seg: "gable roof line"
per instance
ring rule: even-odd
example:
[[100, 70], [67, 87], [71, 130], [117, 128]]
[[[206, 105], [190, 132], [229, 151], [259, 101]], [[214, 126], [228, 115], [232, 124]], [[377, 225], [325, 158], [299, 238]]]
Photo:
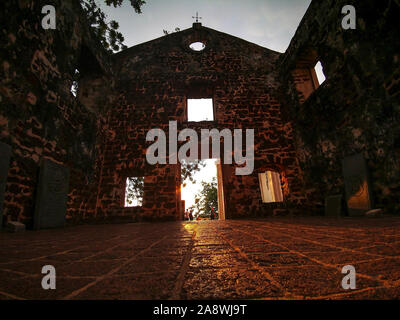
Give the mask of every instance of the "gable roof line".
[[203, 28], [212, 31], [216, 32], [223, 35], [228, 36], [235, 39], [240, 41], [245, 42], [252, 45], [274, 53], [281, 54], [283, 54], [277, 51], [275, 51], [266, 47], [264, 47], [255, 43], [249, 41], [238, 37], [221, 31], [214, 29], [206, 27], [201, 27]]
[[[191, 27], [186, 29], [164, 35], [160, 37], [144, 42], [130, 47], [126, 49], [113, 54], [112, 56], [117, 57], [122, 56], [139, 47], [147, 45], [153, 42], [159, 41], [168, 37], [176, 36], [179, 34], [194, 30], [193, 27]], [[201, 26], [201, 28], [209, 31], [218, 33], [222, 35], [227, 36], [246, 43], [260, 48], [276, 54], [282, 55], [283, 53], [264, 47], [246, 40], [230, 34], [219, 31], [215, 29], [210, 28], [203, 26]]]

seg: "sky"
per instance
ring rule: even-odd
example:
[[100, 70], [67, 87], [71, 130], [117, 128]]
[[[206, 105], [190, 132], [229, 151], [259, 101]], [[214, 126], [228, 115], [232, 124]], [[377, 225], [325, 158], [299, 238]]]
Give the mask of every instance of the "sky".
[[[116, 20], [120, 26], [119, 30], [125, 38], [125, 44], [129, 47], [164, 36], [163, 29], [172, 32], [177, 28], [184, 30], [191, 27], [195, 19], [191, 18], [198, 12], [202, 25], [240, 38], [278, 52], [285, 52], [297, 28], [309, 5], [312, 0], [146, 0], [146, 4], [142, 8], [142, 14], [135, 13], [128, 0], [124, 0], [123, 4], [120, 8], [109, 7], [104, 4], [104, 0], [96, 0], [96, 2], [107, 15], [109, 20]], [[200, 172], [195, 175], [196, 185], [189, 183], [182, 191], [182, 199], [186, 200], [186, 209], [194, 203], [194, 196], [200, 189], [200, 181], [210, 181], [216, 174], [215, 160], [209, 160], [206, 167]], [[321, 79], [321, 71], [317, 71], [317, 75]]]
[[205, 163], [205, 167], [200, 170], [193, 175], [193, 177], [196, 183], [194, 184], [188, 181], [185, 187], [182, 187], [181, 192], [181, 199], [185, 201], [185, 210], [194, 204], [194, 197], [201, 189], [201, 181], [207, 182], [211, 182], [213, 178], [217, 178], [216, 159], [207, 159], [202, 161], [206, 162]]
[[311, 0], [180, 0], [147, 0], [145, 5], [143, 5], [141, 14], [135, 13], [128, 0], [124, 0], [123, 4], [120, 8], [109, 7], [104, 4], [104, 0], [96, 0], [108, 17], [119, 22], [121, 31], [125, 38], [125, 44], [129, 47], [163, 36], [163, 30], [174, 31], [176, 27], [183, 30], [191, 27], [194, 21], [193, 17], [197, 12], [202, 19], [198, 21], [205, 26], [243, 39], [278, 52], [285, 51], [311, 1]]

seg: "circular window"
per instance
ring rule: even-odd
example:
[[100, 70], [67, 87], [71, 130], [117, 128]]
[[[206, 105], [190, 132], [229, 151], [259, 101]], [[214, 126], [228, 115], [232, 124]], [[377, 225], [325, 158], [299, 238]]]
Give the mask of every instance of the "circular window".
[[189, 47], [191, 49], [194, 51], [201, 51], [205, 49], [206, 45], [202, 42], [194, 42], [190, 44]]

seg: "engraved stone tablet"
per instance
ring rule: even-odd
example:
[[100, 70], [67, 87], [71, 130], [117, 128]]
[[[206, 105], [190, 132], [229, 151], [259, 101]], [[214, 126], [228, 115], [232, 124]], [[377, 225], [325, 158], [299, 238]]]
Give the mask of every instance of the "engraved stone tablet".
[[342, 196], [340, 195], [332, 195], [334, 196], [329, 196], [325, 198], [325, 216], [336, 217], [340, 217], [341, 215], [341, 210]]
[[346, 158], [343, 161], [343, 172], [345, 184], [346, 198], [348, 210], [350, 216], [357, 216], [362, 214], [369, 210], [371, 210], [372, 206], [371, 189], [369, 183], [367, 164], [365, 160], [361, 154], [357, 154]]
[[65, 223], [67, 198], [69, 186], [69, 169], [62, 165], [57, 164], [47, 159], [43, 159], [41, 164], [35, 209], [34, 224], [34, 229], [63, 227]]
[[13, 233], [22, 232], [26, 230], [25, 224], [15, 221], [10, 221], [7, 223], [7, 227], [8, 231]]
[[7, 179], [9, 166], [11, 153], [11, 147], [8, 145], [4, 143], [0, 142], [0, 229], [2, 228], [3, 212], [3, 206], [4, 198], [5, 194], [6, 182]]

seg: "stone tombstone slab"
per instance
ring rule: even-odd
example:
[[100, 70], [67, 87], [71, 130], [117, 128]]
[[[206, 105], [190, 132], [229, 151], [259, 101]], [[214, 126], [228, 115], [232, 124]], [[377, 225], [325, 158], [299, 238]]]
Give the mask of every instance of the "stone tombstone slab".
[[9, 232], [17, 233], [18, 232], [22, 232], [26, 230], [25, 224], [15, 221], [9, 221], [7, 224], [7, 228]]
[[334, 196], [329, 196], [325, 198], [325, 216], [334, 217], [340, 217], [341, 215], [342, 199], [342, 195], [332, 195]]
[[65, 223], [67, 204], [67, 200], [69, 185], [69, 168], [51, 161], [47, 159], [43, 159], [41, 165], [39, 177], [34, 219], [34, 229], [63, 227]]
[[343, 163], [343, 171], [345, 186], [346, 198], [348, 210], [350, 216], [358, 216], [363, 214], [367, 211], [372, 209], [372, 203], [371, 190], [367, 165], [365, 160], [361, 154], [357, 154], [355, 155], [344, 158]]
[[3, 212], [3, 205], [5, 193], [6, 183], [8, 172], [11, 154], [11, 147], [8, 145], [4, 143], [0, 142], [0, 229], [2, 228]]

